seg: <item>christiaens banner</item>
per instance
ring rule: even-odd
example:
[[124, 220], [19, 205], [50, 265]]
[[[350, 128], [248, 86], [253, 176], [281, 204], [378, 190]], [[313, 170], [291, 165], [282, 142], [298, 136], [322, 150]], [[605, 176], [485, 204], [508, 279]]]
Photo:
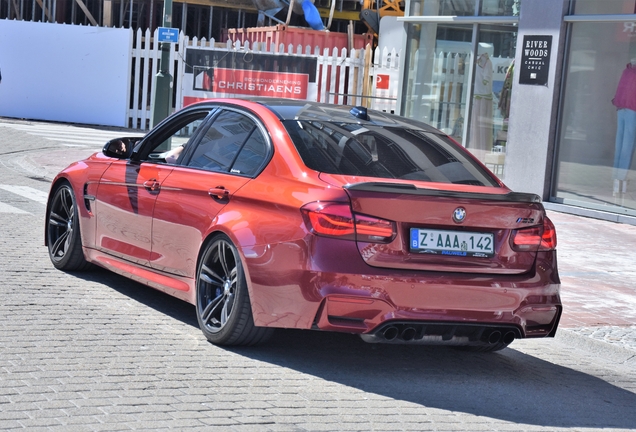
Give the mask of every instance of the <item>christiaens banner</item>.
[[317, 86], [316, 79], [317, 61], [316, 57], [230, 51], [213, 48], [187, 48], [186, 53], [186, 68], [182, 83], [183, 107], [204, 99], [220, 97], [261, 96], [308, 100], [317, 100]]

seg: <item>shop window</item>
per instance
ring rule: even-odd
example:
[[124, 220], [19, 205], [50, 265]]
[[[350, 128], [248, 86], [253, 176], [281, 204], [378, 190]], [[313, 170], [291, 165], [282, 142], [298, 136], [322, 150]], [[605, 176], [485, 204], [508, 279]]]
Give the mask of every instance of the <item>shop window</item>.
[[591, 15], [604, 14], [634, 14], [636, 9], [636, 0], [576, 0], [574, 3], [574, 14], [587, 14]]
[[476, 0], [470, 0], [459, 1], [449, 0], [417, 0], [410, 2], [410, 15], [413, 16], [421, 15], [436, 16], [474, 16], [476, 11]]
[[[402, 106], [404, 115], [421, 120], [445, 132], [470, 150], [500, 176], [504, 175], [504, 169], [510, 101], [512, 96], [512, 66], [515, 54], [517, 31], [514, 25], [479, 25], [477, 51], [473, 52], [473, 25], [453, 25], [438, 23], [412, 23], [407, 26], [407, 45], [409, 54], [406, 58], [407, 68]], [[473, 82], [468, 79], [474, 67]]]
[[513, 86], [514, 61], [516, 41], [516, 28], [507, 26], [480, 26], [478, 49], [475, 64], [472, 97], [472, 103], [469, 129], [465, 139], [467, 148], [499, 176], [503, 176], [507, 141], [508, 125]]
[[485, 16], [518, 16], [521, 0], [481, 0], [481, 10], [480, 15]]
[[516, 16], [518, 16], [521, 0], [481, 0], [479, 13], [477, 13], [477, 2], [474, 0], [465, 0], [461, 1], [453, 0], [419, 0], [415, 1], [411, 1], [410, 16], [424, 15], [431, 16]]
[[[564, 82], [565, 90], [561, 105], [555, 177], [553, 182], [552, 201], [621, 214], [636, 215], [636, 167], [633, 160], [636, 132], [636, 59], [636, 39], [629, 32], [625, 32], [626, 24], [634, 24], [621, 22], [578, 22], [571, 25]], [[593, 11], [591, 3], [577, 3], [577, 7], [586, 4], [590, 7], [585, 11]], [[617, 2], [608, 2], [608, 6], [617, 6]], [[621, 3], [630, 3], [633, 11], [634, 1]]]

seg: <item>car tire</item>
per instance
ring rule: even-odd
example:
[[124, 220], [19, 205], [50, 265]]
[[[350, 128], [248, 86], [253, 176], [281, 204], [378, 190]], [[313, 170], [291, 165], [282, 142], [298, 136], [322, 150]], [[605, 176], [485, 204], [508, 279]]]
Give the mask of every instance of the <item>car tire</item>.
[[66, 271], [83, 271], [89, 269], [92, 265], [86, 260], [83, 252], [79, 222], [79, 213], [74, 193], [72, 187], [66, 182], [58, 186], [50, 196], [47, 208], [46, 223], [46, 231], [49, 256], [52, 263], [58, 269]]
[[274, 329], [263, 327], [256, 327], [254, 324], [248, 290], [242, 263], [237, 249], [226, 235], [220, 234], [213, 238], [204, 246], [200, 261], [197, 268], [196, 299], [196, 307], [197, 317], [201, 330], [209, 341], [217, 345], [254, 345], [262, 343], [271, 337]]

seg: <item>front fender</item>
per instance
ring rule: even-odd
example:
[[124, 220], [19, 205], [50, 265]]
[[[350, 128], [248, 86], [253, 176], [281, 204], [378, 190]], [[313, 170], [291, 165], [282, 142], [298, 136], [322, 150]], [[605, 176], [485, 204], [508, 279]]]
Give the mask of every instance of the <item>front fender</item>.
[[87, 159], [79, 161], [73, 163], [56, 175], [51, 184], [46, 209], [46, 217], [44, 239], [44, 244], [48, 246], [46, 231], [48, 223], [48, 217], [50, 209], [50, 199], [57, 189], [62, 183], [69, 183], [72, 189], [77, 203], [82, 246], [90, 248], [94, 247], [95, 239], [95, 219], [91, 208], [92, 198], [95, 194], [99, 181], [106, 170], [112, 163], [114, 159], [105, 157], [100, 153], [96, 153]]

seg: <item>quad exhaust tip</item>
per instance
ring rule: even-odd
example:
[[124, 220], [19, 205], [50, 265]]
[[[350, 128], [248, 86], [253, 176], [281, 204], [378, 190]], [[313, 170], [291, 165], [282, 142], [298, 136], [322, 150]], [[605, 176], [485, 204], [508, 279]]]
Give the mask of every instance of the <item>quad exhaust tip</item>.
[[508, 345], [514, 341], [516, 337], [515, 333], [512, 331], [510, 331], [506, 333], [505, 334], [502, 341], [507, 345]]
[[487, 338], [487, 342], [491, 344], [494, 344], [499, 343], [502, 336], [500, 331], [494, 330], [496, 331], [492, 331]]
[[405, 341], [409, 341], [413, 340], [416, 335], [416, 329], [412, 327], [407, 327], [402, 331], [401, 335], [401, 339]]
[[490, 345], [503, 344], [508, 345], [521, 336], [518, 331], [513, 328], [464, 324], [440, 323], [397, 323], [390, 324], [374, 333], [360, 336], [368, 342], [414, 343], [419, 344], [438, 343], [455, 345], [460, 344], [486, 344]]
[[504, 343], [504, 344], [508, 345], [514, 341], [516, 337], [515, 333], [512, 331], [508, 331], [503, 334], [497, 330], [493, 330], [487, 337], [486, 341], [490, 344]]
[[397, 327], [393, 326], [389, 326], [384, 330], [383, 335], [385, 340], [390, 341], [396, 339], [399, 333]]

